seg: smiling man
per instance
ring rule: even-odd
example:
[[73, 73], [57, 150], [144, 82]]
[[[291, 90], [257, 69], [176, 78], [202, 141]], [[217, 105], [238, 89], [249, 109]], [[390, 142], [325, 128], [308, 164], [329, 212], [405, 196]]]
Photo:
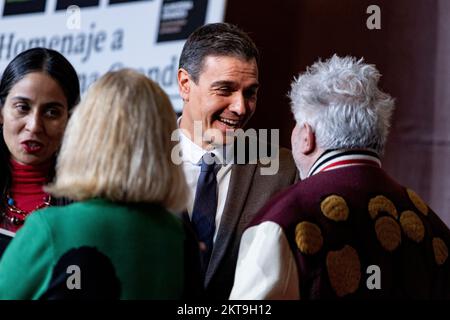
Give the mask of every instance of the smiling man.
[[184, 171], [191, 191], [190, 200], [187, 206], [187, 215], [201, 243], [203, 267], [207, 297], [213, 299], [224, 299], [228, 298], [233, 282], [239, 244], [242, 231], [255, 214], [274, 193], [290, 185], [295, 181], [297, 172], [289, 150], [281, 149], [278, 155], [279, 169], [276, 175], [261, 175], [261, 162], [243, 164], [233, 161], [234, 157], [229, 157], [233, 150], [234, 132], [243, 128], [255, 111], [259, 85], [258, 78], [258, 50], [247, 34], [233, 25], [225, 23], [207, 24], [193, 32], [185, 43], [180, 59], [178, 75], [179, 92], [184, 102], [182, 117], [179, 121], [179, 126], [182, 130], [180, 141]]
[[205, 133], [201, 146], [206, 149], [222, 144], [226, 137], [226, 130], [231, 131], [242, 128], [255, 111], [258, 86], [258, 69], [255, 56], [251, 58], [228, 56], [205, 56], [201, 70], [201, 77], [197, 76], [197, 79], [182, 67], [179, 71], [179, 79], [182, 97], [185, 102], [180, 127], [186, 129], [189, 133], [194, 132], [193, 127], [195, 121], [200, 122]]

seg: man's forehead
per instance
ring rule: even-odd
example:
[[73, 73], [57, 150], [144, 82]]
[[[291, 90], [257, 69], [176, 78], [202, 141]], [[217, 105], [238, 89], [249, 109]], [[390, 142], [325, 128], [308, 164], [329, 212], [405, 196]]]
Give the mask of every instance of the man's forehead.
[[239, 82], [243, 80], [250, 83], [247, 85], [258, 85], [258, 67], [255, 59], [246, 60], [244, 58], [232, 56], [206, 56], [200, 71], [199, 78], [206, 77], [213, 77], [215, 82]]
[[202, 73], [211, 69], [244, 69], [257, 73], [258, 71], [258, 66], [255, 58], [248, 59], [238, 56], [221, 56], [209, 55], [204, 58], [202, 62], [201, 69]]

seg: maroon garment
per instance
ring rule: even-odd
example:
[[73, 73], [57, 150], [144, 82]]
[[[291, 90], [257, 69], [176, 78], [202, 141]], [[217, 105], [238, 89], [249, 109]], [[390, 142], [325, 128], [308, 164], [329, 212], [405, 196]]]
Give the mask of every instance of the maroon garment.
[[[300, 295], [302, 299], [337, 298], [336, 292], [330, 281], [326, 262], [327, 254], [331, 251], [339, 250], [348, 245], [355, 249], [359, 257], [361, 274], [359, 285], [355, 292], [342, 296], [348, 298], [450, 298], [450, 262], [448, 258], [442, 265], [437, 265], [432, 244], [432, 239], [439, 236], [450, 249], [450, 230], [430, 208], [427, 216], [421, 213], [411, 201], [405, 188], [394, 181], [381, 169], [377, 167], [361, 165], [341, 168], [316, 174], [294, 185], [274, 198], [263, 208], [249, 227], [265, 221], [273, 221], [281, 226], [293, 251], [297, 264], [300, 282]], [[372, 219], [368, 211], [369, 200], [379, 195], [383, 195], [392, 201], [398, 212], [397, 222], [401, 230], [401, 243], [394, 251], [389, 252], [382, 247], [375, 231], [375, 222], [382, 216], [388, 216], [387, 212], [380, 212], [376, 219]], [[303, 221], [314, 223], [320, 228], [324, 243], [316, 254], [305, 254], [300, 251], [296, 242], [296, 226]], [[346, 221], [332, 221], [321, 212], [321, 202], [330, 195], [337, 195], [345, 199], [349, 210], [349, 215]], [[418, 243], [409, 238], [400, 225], [400, 214], [406, 210], [413, 210], [421, 220], [425, 229], [425, 235], [422, 241]], [[365, 273], [369, 265], [379, 265], [381, 273], [381, 289], [368, 289], [366, 283], [371, 274]]]

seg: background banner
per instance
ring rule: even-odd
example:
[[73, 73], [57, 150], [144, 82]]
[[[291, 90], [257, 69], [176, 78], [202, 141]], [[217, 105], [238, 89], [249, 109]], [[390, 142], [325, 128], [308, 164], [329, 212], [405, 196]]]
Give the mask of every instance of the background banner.
[[107, 71], [128, 67], [136, 69], [159, 83], [170, 97], [176, 111], [181, 112], [182, 102], [178, 95], [176, 76], [179, 56], [186, 38], [196, 28], [206, 23], [223, 22], [226, 0], [0, 0], [0, 73], [17, 54], [29, 48], [40, 46], [54, 49], [62, 53], [75, 67], [79, 75], [82, 93], [92, 83]]

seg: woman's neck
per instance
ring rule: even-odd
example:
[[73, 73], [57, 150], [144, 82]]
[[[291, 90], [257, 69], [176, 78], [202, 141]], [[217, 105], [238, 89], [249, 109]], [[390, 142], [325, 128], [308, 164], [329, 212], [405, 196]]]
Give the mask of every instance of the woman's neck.
[[11, 175], [11, 179], [10, 192], [15, 193], [26, 194], [30, 192], [35, 193], [36, 189], [42, 189], [43, 185], [47, 183], [50, 170], [52, 165], [52, 161], [48, 161], [44, 163], [36, 165], [32, 165], [22, 164], [10, 158]]
[[23, 225], [24, 220], [28, 214], [40, 208], [48, 206], [50, 201], [49, 195], [45, 192], [43, 187], [48, 181], [50, 171], [53, 165], [52, 160], [38, 165], [28, 165], [22, 164], [10, 158], [11, 178], [11, 183], [4, 200], [6, 211], [0, 223], [0, 227], [15, 232]]
[[11, 183], [9, 191], [9, 196], [13, 199], [17, 207], [25, 211], [32, 211], [43, 202], [43, 200], [47, 195], [42, 188], [48, 181], [50, 170], [52, 166], [52, 162], [50, 161], [37, 165], [27, 165], [19, 163], [11, 158], [10, 162], [11, 170]]

